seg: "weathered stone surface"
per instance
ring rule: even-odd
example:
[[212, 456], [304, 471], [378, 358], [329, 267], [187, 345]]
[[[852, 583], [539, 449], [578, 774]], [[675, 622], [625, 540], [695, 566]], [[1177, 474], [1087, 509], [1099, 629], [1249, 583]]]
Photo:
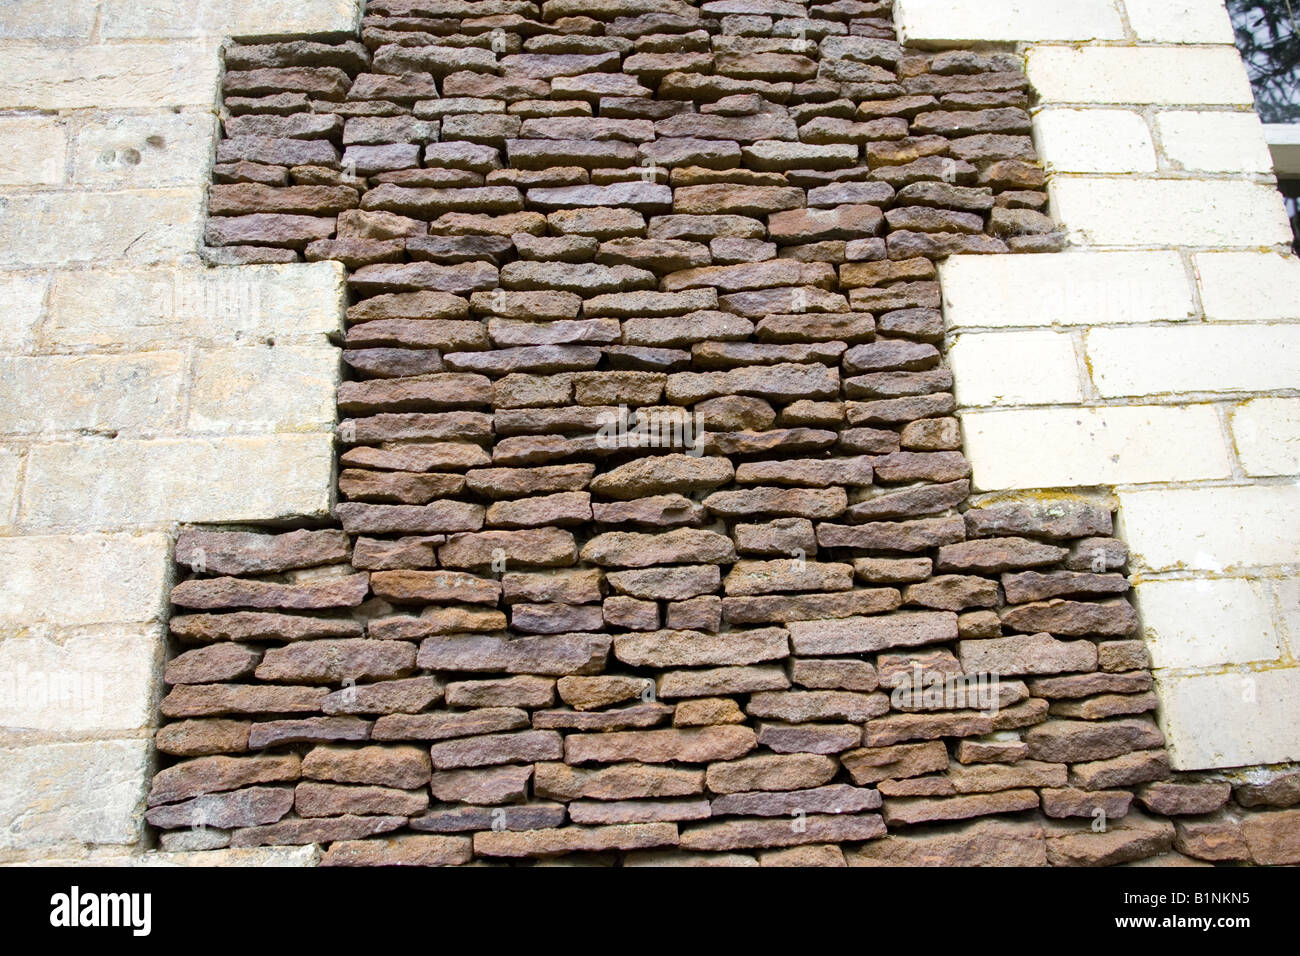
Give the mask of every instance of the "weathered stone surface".
[[1060, 641], [1045, 633], [979, 640], [963, 640], [958, 643], [958, 657], [966, 673], [992, 672], [1007, 675], [1036, 674], [1050, 674], [1096, 670], [1096, 645], [1086, 640]]
[[353, 786], [325, 783], [302, 782], [293, 790], [293, 807], [301, 817], [326, 817], [350, 814], [411, 816], [424, 811], [428, 805], [428, 795], [422, 791], [413, 791], [374, 786]]
[[294, 531], [281, 534], [262, 534], [246, 532], [221, 532], [189, 529], [178, 536], [175, 551], [175, 558], [178, 563], [189, 565], [194, 571], [219, 574], [265, 574], [344, 561], [348, 555], [348, 542], [344, 535], [335, 530], [312, 531]]
[[227, 577], [183, 581], [172, 588], [171, 599], [173, 603], [183, 607], [207, 609], [241, 607], [272, 609], [307, 610], [354, 607], [362, 603], [369, 589], [368, 574], [355, 574], [321, 581], [298, 584], [284, 584]]
[[1090, 829], [1056, 831], [1050, 829], [1047, 834], [1047, 849], [1049, 862], [1055, 866], [1106, 866], [1136, 861], [1167, 852], [1173, 844], [1174, 825], [1167, 821], [1158, 821], [1144, 817], [1135, 810], [1103, 832], [1095, 832]]
[[252, 785], [296, 781], [300, 775], [301, 761], [296, 755], [242, 757], [208, 756], [178, 763], [155, 774], [148, 797], [148, 806], [176, 802], [215, 792], [234, 790]]
[[470, 838], [419, 834], [401, 834], [392, 837], [351, 840], [344, 839], [333, 842], [321, 858], [321, 866], [432, 866], [455, 865], [469, 862], [472, 855], [472, 842]]
[[200, 685], [178, 685], [169, 692], [160, 705], [161, 714], [168, 717], [189, 717], [231, 714], [288, 713], [317, 712], [328, 693], [326, 688], [257, 685], [253, 684], [204, 684]]
[[1029, 632], [1041, 630], [1064, 636], [1124, 636], [1134, 632], [1138, 625], [1137, 615], [1132, 606], [1125, 601], [1106, 603], [1083, 602], [1055, 599], [1005, 609], [999, 612], [1004, 624], [1015, 629]]
[[829, 782], [839, 768], [836, 761], [829, 757], [815, 754], [795, 754], [783, 755], [774, 754], [748, 757], [733, 761], [711, 764], [706, 773], [706, 787], [715, 794], [739, 793], [749, 791], [798, 790], [819, 787]]
[[440, 671], [497, 672], [554, 676], [596, 673], [603, 670], [612, 641], [609, 635], [583, 633], [531, 637], [509, 638], [496, 635], [458, 635], [428, 638], [421, 643], [416, 662], [418, 667]]
[[745, 755], [756, 746], [756, 735], [752, 729], [736, 726], [717, 726], [704, 728], [616, 732], [601, 734], [573, 734], [564, 739], [565, 761], [571, 763], [637, 761], [650, 764], [671, 762], [700, 763], [731, 759]]
[[1137, 799], [1147, 809], [1154, 813], [1164, 816], [1197, 815], [1213, 813], [1223, 807], [1231, 795], [1231, 786], [1226, 782], [1208, 782], [1200, 783], [1173, 781], [1149, 783], [1138, 790]]
[[194, 827], [214, 827], [226, 829], [273, 823], [284, 817], [294, 805], [293, 790], [287, 788], [265, 787], [251, 787], [227, 793], [203, 795], [187, 801], [154, 807], [146, 813], [147, 822], [155, 826], [165, 828]]
[[557, 829], [518, 831], [485, 831], [474, 834], [474, 852], [491, 857], [518, 857], [551, 856], [580, 851], [591, 852], [614, 850], [631, 850], [662, 846], [676, 846], [678, 842], [677, 825], [670, 823], [643, 823], [593, 827], [571, 826]]
[[375, 722], [371, 732], [371, 740], [440, 740], [465, 736], [473, 736], [519, 729], [529, 726], [528, 714], [524, 710], [512, 707], [486, 707], [465, 711], [443, 711], [430, 713], [396, 714], [382, 717]]
[[705, 770], [652, 765], [630, 762], [592, 769], [573, 767], [565, 763], [544, 763], [535, 765], [535, 792], [538, 797], [567, 801], [580, 799], [613, 800], [691, 796], [702, 793], [704, 789]]
[[390, 746], [368, 746], [356, 748], [329, 745], [314, 747], [302, 760], [302, 776], [309, 779], [341, 783], [369, 784], [407, 790], [420, 788], [427, 785], [430, 773], [429, 754], [422, 748], [408, 745]]
[[916, 835], [892, 835], [845, 852], [848, 866], [1047, 866], [1046, 845], [1042, 826], [1030, 823], [1015, 823], [999, 820], [979, 820], [971, 823], [948, 825]]
[[263, 656], [260, 651], [239, 644], [215, 644], [182, 653], [168, 662], [164, 672], [164, 681], [169, 684], [204, 684], [237, 679], [251, 673]]
[[246, 721], [223, 719], [208, 719], [204, 720], [180, 720], [162, 726], [155, 732], [154, 741], [159, 751], [176, 756], [203, 756], [227, 753], [238, 753], [247, 750], [251, 723]]
[[789, 651], [787, 632], [780, 628], [762, 628], [745, 631], [735, 631], [717, 635], [691, 631], [662, 631], [617, 635], [614, 639], [614, 656], [623, 662], [635, 666], [666, 667], [719, 665], [745, 665], [783, 658]]
[[878, 814], [850, 814], [834, 815], [810, 814], [802, 819], [803, 829], [792, 828], [788, 821], [776, 819], [739, 819], [684, 827], [681, 833], [680, 844], [685, 849], [716, 851], [760, 847], [784, 847], [800, 845], [872, 840], [885, 835], [885, 825]]
[[909, 647], [954, 640], [957, 636], [956, 615], [950, 612], [901, 612], [878, 617], [864, 617], [835, 620], [792, 622], [789, 626], [793, 651], [801, 655], [824, 655], [866, 653], [894, 647]]
[[765, 692], [752, 695], [746, 711], [753, 716], [793, 722], [812, 720], [842, 720], [861, 722], [886, 713], [889, 708], [889, 697], [883, 693], [865, 694], [847, 691], [817, 690], [794, 690], [782, 692]]
[[1164, 737], [1150, 720], [1132, 719], [1093, 721], [1052, 720], [1029, 729], [1024, 736], [1032, 758], [1039, 760], [1073, 762], [1104, 760], [1134, 751], [1163, 746]]
[[563, 753], [561, 736], [553, 731], [524, 731], [519, 733], [497, 734], [460, 738], [436, 743], [430, 748], [434, 767], [441, 770], [559, 759]]

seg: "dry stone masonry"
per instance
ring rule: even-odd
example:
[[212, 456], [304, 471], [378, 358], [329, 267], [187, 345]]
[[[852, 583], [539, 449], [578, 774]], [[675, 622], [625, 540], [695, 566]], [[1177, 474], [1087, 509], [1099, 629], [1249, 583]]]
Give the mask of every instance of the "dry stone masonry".
[[587, 860], [625, 865], [1083, 865], [1300, 861], [1300, 774], [1241, 781], [1173, 775], [1152, 712], [1157, 703], [1109, 509], [1079, 499], [970, 505], [934, 263], [954, 253], [1039, 253], [1060, 249], [1030, 134], [1030, 91], [1019, 56], [1001, 52], [919, 52], [898, 45], [888, 3], [709, 0], [699, 5], [661, 0], [372, 0], [358, 40], [231, 45], [226, 52], [225, 127], [209, 192], [208, 257], [221, 264], [336, 260], [350, 269], [345, 382], [339, 390], [337, 525], [289, 530], [184, 530], [177, 542], [170, 659], [147, 816], [167, 850], [322, 844], [327, 865]]

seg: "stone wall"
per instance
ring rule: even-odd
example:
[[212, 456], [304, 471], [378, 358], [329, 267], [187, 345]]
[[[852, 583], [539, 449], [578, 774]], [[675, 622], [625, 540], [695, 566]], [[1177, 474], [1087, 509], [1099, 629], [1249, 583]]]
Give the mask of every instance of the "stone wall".
[[[1180, 850], [1211, 860], [1283, 860], [1292, 817], [1267, 814], [1236, 828], [1226, 781], [1170, 778], [1141, 645], [1109, 508], [1067, 498], [965, 509], [969, 475], [954, 419], [933, 261], [955, 254], [1059, 250], [1030, 139], [1027, 87], [1017, 56], [960, 52], [918, 56], [896, 46], [886, 6], [782, 7], [544, 8], [539, 21], [528, 4], [452, 7], [371, 2], [359, 45], [238, 47], [227, 51], [227, 139], [219, 146], [207, 238], [220, 262], [344, 261], [354, 295], [344, 356], [357, 378], [341, 387], [341, 530], [270, 536], [200, 531], [183, 534], [176, 556], [193, 574], [172, 591], [180, 653], [168, 666], [159, 749], [180, 759], [155, 777], [149, 814], [168, 849], [322, 843], [327, 864], [448, 863], [603, 853], [622, 863], [1122, 863]], [[646, 448], [602, 441], [603, 422], [684, 418], [704, 431], [696, 447]], [[1151, 814], [1193, 817], [1179, 827], [1133, 809], [1134, 793]]]
[[[312, 862], [320, 842], [330, 863], [589, 858], [596, 862], [761, 864], [1287, 862], [1297, 858], [1294, 774], [1170, 776], [1125, 584], [1110, 510], [1135, 534], [1124, 480], [986, 481], [987, 469], [1025, 459], [1024, 439], [980, 447], [975, 417], [1006, 402], [1129, 405], [1073, 389], [1054, 339], [1024, 340], [1042, 320], [969, 322], [969, 311], [1024, 291], [995, 270], [1038, 269], [1032, 294], [1082, 325], [1096, 304], [1061, 282], [1050, 210], [1077, 246], [1100, 242], [1076, 225], [1106, 189], [1105, 242], [1168, 243], [1202, 226], [1170, 187], [1138, 229], [1117, 217], [1123, 185], [1071, 195], [1050, 138], [1064, 152], [1115, 143], [1132, 120], [1034, 108], [1011, 42], [1222, 42], [1156, 4], [899, 4], [899, 33], [939, 57], [892, 49], [887, 5], [717, 1], [707, 4], [443, 2], [378, 5], [358, 45], [352, 3], [241, 10], [203, 3], [182, 17], [108, 3], [92, 17], [70, 8], [64, 74], [47, 54], [48, 7], [7, 9], [0, 50], [22, 66], [3, 82], [17, 160], [5, 166], [1, 253], [26, 316], [12, 340], [24, 394], [39, 394], [60, 373], [97, 401], [52, 435], [48, 399], [20, 404], [0, 458], [13, 482], [2, 653], [18, 678], [74, 675], [63, 706], [5, 720], [7, 855], [167, 862]], [[616, 403], [703, 411], [704, 456], [608, 450], [590, 435], [597, 409]], [[176, 523], [283, 521], [319, 529], [332, 504], [331, 424], [344, 272], [352, 285], [343, 409], [342, 531], [182, 532], [175, 572], [165, 558]], [[159, 773], [148, 801], [168, 852], [120, 858], [112, 844], [139, 846], [166, 590], [177, 576]], [[227, 110], [203, 257], [235, 268], [199, 269], [200, 190], [142, 190], [208, 181], [217, 36], [250, 37], [227, 54]], [[913, 663], [929, 676], [996, 671], [992, 715], [893, 691]], [[1181, 724], [1166, 683], [1162, 719], [1179, 767], [1230, 766], [1215, 727]], [[1156, 278], [1124, 289], [1138, 310], [1179, 286], [1166, 262], [1116, 257], [1097, 270], [1112, 304], [1117, 274]], [[1167, 154], [1206, 158], [1202, 116], [1141, 114]], [[1034, 464], [1097, 469], [1111, 447], [1059, 445], [1066, 425], [1048, 427]], [[88, 607], [47, 622], [40, 583], [72, 572]], [[957, 450], [945, 346], [950, 346], [974, 476]], [[1236, 214], [1272, 216], [1270, 192], [1236, 186]], [[27, 366], [26, 358], [103, 354], [139, 363]], [[1145, 427], [1134, 436], [1165, 459], [1184, 454], [1177, 437]], [[169, 123], [189, 112], [204, 132], [170, 155]], [[1214, 240], [1251, 245], [1252, 228], [1220, 214]], [[944, 339], [933, 265], [941, 259], [950, 328], [978, 331]], [[1052, 211], [1033, 163], [1026, 108], [1048, 166]], [[1286, 701], [1265, 698], [1258, 715], [1293, 733]], [[1072, 105], [1095, 93], [1055, 93], [1030, 49], [1030, 80]], [[90, 230], [31, 234], [75, 210]], [[147, 362], [175, 350], [176, 391]], [[76, 138], [117, 101], [110, 133]], [[1271, 314], [1236, 291], [1237, 320]], [[1070, 64], [1060, 48], [1055, 72], [1092, 91]], [[1126, 64], [1085, 67], [1127, 83]], [[1289, 758], [1257, 749], [1236, 764]], [[313, 43], [266, 47], [296, 33]], [[1286, 425], [1275, 410], [1262, 439]]]
[[1293, 296], [1300, 270], [1261, 126], [1223, 4], [1217, 0], [1042, 5], [1036, 19], [1013, 3], [982, 4], [979, 22], [962, 22], [941, 0], [899, 0], [900, 22], [907, 38], [928, 45], [1021, 41], [1038, 99], [1033, 123], [1055, 216], [1070, 234], [1070, 250], [1059, 256], [949, 259], [941, 269], [961, 416], [976, 490], [998, 498], [1044, 489], [1085, 489], [1118, 506], [1122, 531], [1133, 549], [1132, 577], [1161, 699], [1160, 717], [1176, 768], [1244, 767], [1300, 759], [1300, 594], [1296, 577], [1300, 548], [1300, 398], [1300, 311]]
[[155, 764], [151, 742], [163, 662], [173, 532], [177, 521], [254, 521], [327, 516], [332, 505], [334, 394], [339, 378], [339, 349], [328, 340], [343, 324], [343, 270], [336, 263], [209, 270], [198, 257], [215, 142], [221, 37], [307, 32], [339, 38], [354, 33], [360, 10], [351, 2], [242, 3], [24, 2], [7, 3], [0, 15], [0, 282], [7, 310], [0, 332], [0, 367], [5, 397], [0, 415], [0, 673], [4, 680], [0, 742], [0, 859], [57, 858], [143, 845], [143, 796]]

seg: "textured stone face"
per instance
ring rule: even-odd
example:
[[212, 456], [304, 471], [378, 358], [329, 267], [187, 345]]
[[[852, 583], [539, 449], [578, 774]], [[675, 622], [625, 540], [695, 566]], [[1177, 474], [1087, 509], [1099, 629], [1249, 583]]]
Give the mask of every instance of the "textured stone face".
[[[961, 452], [935, 262], [951, 254], [1057, 249], [1028, 132], [1028, 85], [1014, 56], [917, 53], [896, 43], [888, 4], [663, 4], [618, 0], [403, 5], [373, 0], [359, 42], [234, 45], [227, 54], [227, 123], [210, 192], [209, 244], [227, 262], [337, 259], [348, 267], [347, 380], [339, 390], [340, 499], [330, 528], [181, 532], [171, 631], [182, 647], [169, 663], [149, 823], [175, 831], [208, 814], [234, 846], [324, 843], [326, 865], [441, 865], [595, 853], [635, 861], [801, 865], [1012, 865], [1130, 861], [1169, 850], [1173, 829], [1138, 825], [1104, 841], [1045, 829], [1042, 821], [1128, 813], [1135, 787], [1152, 813], [1213, 814], [1227, 800], [1223, 785], [1170, 783], [1161, 734], [1148, 717], [1151, 684], [1108, 507], [1068, 499], [968, 505], [972, 470]], [[1275, 811], [1238, 841], [1259, 860], [1290, 858], [1289, 816]], [[1291, 791], [1283, 781], [1238, 796], [1280, 808]]]

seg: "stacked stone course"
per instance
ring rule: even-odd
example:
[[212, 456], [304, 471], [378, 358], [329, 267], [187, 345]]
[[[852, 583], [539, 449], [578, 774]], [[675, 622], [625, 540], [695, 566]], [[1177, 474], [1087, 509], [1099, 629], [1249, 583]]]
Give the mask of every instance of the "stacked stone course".
[[[636, 0], [370, 2], [359, 41], [235, 45], [226, 50], [225, 127], [209, 196], [208, 257], [223, 264], [341, 260], [353, 291], [344, 357], [354, 376], [340, 388], [338, 527], [280, 532], [191, 529], [178, 539], [171, 659], [148, 819], [169, 849], [321, 843], [329, 865], [545, 860], [718, 865], [1109, 864], [1139, 861], [1296, 861], [1300, 775], [1232, 786], [1217, 778], [1173, 778], [1152, 713], [1156, 702], [1109, 508], [1085, 500], [1013, 501], [973, 506], [947, 365], [935, 261], [955, 253], [1039, 253], [1060, 249], [1030, 136], [1029, 89], [1018, 56], [995, 52], [920, 53], [897, 45], [888, 3], [710, 0], [699, 6]], [[647, 422], [696, 440], [656, 447], [609, 440]]]

